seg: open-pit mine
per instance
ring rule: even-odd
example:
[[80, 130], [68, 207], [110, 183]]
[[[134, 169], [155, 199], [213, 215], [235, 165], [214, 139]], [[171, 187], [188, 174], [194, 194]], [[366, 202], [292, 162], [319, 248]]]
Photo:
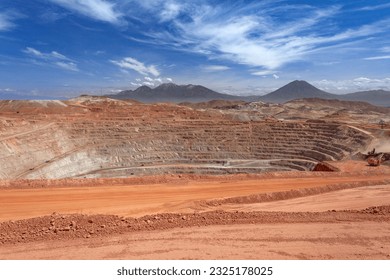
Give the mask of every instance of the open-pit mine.
[[131, 100], [116, 100], [102, 97], [83, 96], [65, 101], [0, 101], [0, 259], [390, 259], [390, 108], [373, 106], [367, 103], [316, 99], [295, 100], [283, 104], [231, 101], [173, 104], [164, 103], [146, 104]]

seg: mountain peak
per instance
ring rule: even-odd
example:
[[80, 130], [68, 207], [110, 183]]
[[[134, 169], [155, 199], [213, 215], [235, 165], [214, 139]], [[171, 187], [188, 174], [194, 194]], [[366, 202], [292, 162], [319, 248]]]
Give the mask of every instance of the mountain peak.
[[151, 88], [145, 85], [143, 85], [139, 87], [135, 90], [142, 89], [151, 89]]
[[152, 92], [152, 89], [149, 87], [144, 85], [142, 86], [141, 86], [135, 90], [134, 89], [134, 93], [141, 94], [147, 94]]
[[242, 97], [233, 96], [219, 93], [200, 85], [179, 85], [172, 83], [164, 83], [152, 89], [146, 86], [142, 86], [133, 91], [124, 91], [116, 95], [117, 98], [124, 99], [135, 99], [144, 102], [186, 102], [184, 101], [199, 102], [208, 101], [218, 99], [225, 99], [229, 100], [234, 99], [234, 100], [239, 99]]
[[295, 80], [287, 84], [283, 87], [282, 88], [286, 87], [293, 88], [299, 88], [301, 89], [307, 87], [314, 89], [312, 88], [319, 90], [319, 89], [315, 87], [306, 81], [302, 80]]
[[303, 80], [295, 80], [280, 88], [264, 96], [263, 96], [262, 100], [273, 102], [284, 102], [289, 101], [294, 99], [309, 98], [331, 98], [333, 95], [319, 89], [307, 82]]

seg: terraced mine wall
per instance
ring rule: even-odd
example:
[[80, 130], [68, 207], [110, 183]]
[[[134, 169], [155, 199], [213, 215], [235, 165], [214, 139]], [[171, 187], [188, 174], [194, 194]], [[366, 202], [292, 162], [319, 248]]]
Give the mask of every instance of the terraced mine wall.
[[154, 105], [134, 104], [123, 101], [94, 101], [67, 101], [69, 112], [61, 104], [61, 110], [40, 108], [39, 113], [18, 107], [18, 114], [7, 108], [0, 112], [0, 179], [25, 178], [56, 178], [79, 177], [93, 178], [106, 177], [121, 177], [173, 173], [196, 173], [213, 174], [236, 173], [255, 173], [267, 171], [290, 170], [315, 170], [318, 163], [324, 161], [340, 160], [366, 147], [372, 140], [370, 136], [361, 131], [345, 125], [334, 123], [259, 121], [242, 122], [229, 119], [221, 114], [212, 114], [175, 105], [160, 104]]

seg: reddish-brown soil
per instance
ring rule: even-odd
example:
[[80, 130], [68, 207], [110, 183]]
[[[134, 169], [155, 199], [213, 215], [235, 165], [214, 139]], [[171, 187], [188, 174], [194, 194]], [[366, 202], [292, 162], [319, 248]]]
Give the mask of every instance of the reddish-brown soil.
[[361, 110], [361, 105], [344, 110], [341, 103], [330, 106], [316, 101], [284, 105], [254, 104], [227, 104], [202, 110], [169, 104], [149, 105], [87, 97], [64, 102], [28, 101], [3, 101], [0, 105], [0, 259], [390, 259], [390, 164], [372, 167], [362, 160], [346, 160], [359, 151], [364, 153], [374, 148], [383, 152], [388, 150], [390, 131], [374, 125], [381, 119], [390, 120], [385, 109]]
[[137, 219], [127, 219], [114, 216], [101, 216], [63, 215], [55, 214], [45, 217], [14, 222], [7, 222], [0, 225], [2, 232], [0, 239], [2, 246], [0, 258], [13, 259], [179, 259], [258, 259], [262, 258], [271, 259], [390, 259], [390, 206], [368, 208], [362, 211], [325, 212], [317, 213], [254, 212], [250, 213], [217, 211], [198, 214], [164, 214], [147, 216]]
[[322, 176], [318, 173], [310, 173], [314, 176], [287, 178], [279, 178], [276, 173], [272, 178], [252, 179], [246, 179], [241, 175], [238, 180], [233, 176], [225, 178], [221, 177], [211, 180], [186, 180], [160, 184], [130, 185], [126, 184], [118, 185], [110, 185], [107, 179], [106, 184], [98, 187], [93, 186], [28, 189], [7, 189], [0, 192], [0, 221], [15, 219], [22, 219], [46, 215], [56, 212], [62, 213], [111, 214], [133, 217], [156, 213], [171, 212], [191, 212], [196, 211], [203, 201], [217, 199], [228, 202], [237, 202], [236, 196], [241, 198], [237, 201], [246, 202], [255, 202], [262, 201], [286, 199], [370, 184], [380, 184], [387, 183], [390, 179], [388, 174], [339, 174]]
[[[19, 181], [18, 187], [12, 187], [6, 180], [0, 193], [0, 249], [0, 258], [7, 259], [209, 259], [390, 259], [390, 169], [384, 165], [377, 169], [368, 168], [364, 162], [345, 162], [336, 164], [342, 170], [349, 166], [363, 171], [359, 174], [352, 168], [352, 172], [285, 172], [257, 175], [203, 176], [156, 176], [134, 179], [91, 179], [89, 183], [95, 182], [97, 186], [85, 185], [88, 180], [51, 180], [53, 187], [42, 187], [39, 181]], [[71, 187], [64, 186], [67, 181]]]

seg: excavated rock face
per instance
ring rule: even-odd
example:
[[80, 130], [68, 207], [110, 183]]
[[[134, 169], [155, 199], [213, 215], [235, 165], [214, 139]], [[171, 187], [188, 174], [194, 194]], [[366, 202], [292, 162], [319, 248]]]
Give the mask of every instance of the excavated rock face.
[[129, 176], [174, 173], [199, 173], [214, 174], [237, 173], [255, 173], [263, 171], [292, 170], [313, 170], [318, 162], [325, 161], [339, 160], [365, 147], [371, 140], [370, 136], [359, 130], [338, 123], [316, 122], [246, 121], [234, 120], [216, 112], [199, 111], [177, 105], [161, 104], [147, 105], [96, 97], [92, 98], [85, 97], [59, 103], [39, 103], [36, 109], [30, 101], [27, 107], [13, 102], [1, 105], [0, 118], [0, 178], [55, 178], [78, 177], [125, 177]]

